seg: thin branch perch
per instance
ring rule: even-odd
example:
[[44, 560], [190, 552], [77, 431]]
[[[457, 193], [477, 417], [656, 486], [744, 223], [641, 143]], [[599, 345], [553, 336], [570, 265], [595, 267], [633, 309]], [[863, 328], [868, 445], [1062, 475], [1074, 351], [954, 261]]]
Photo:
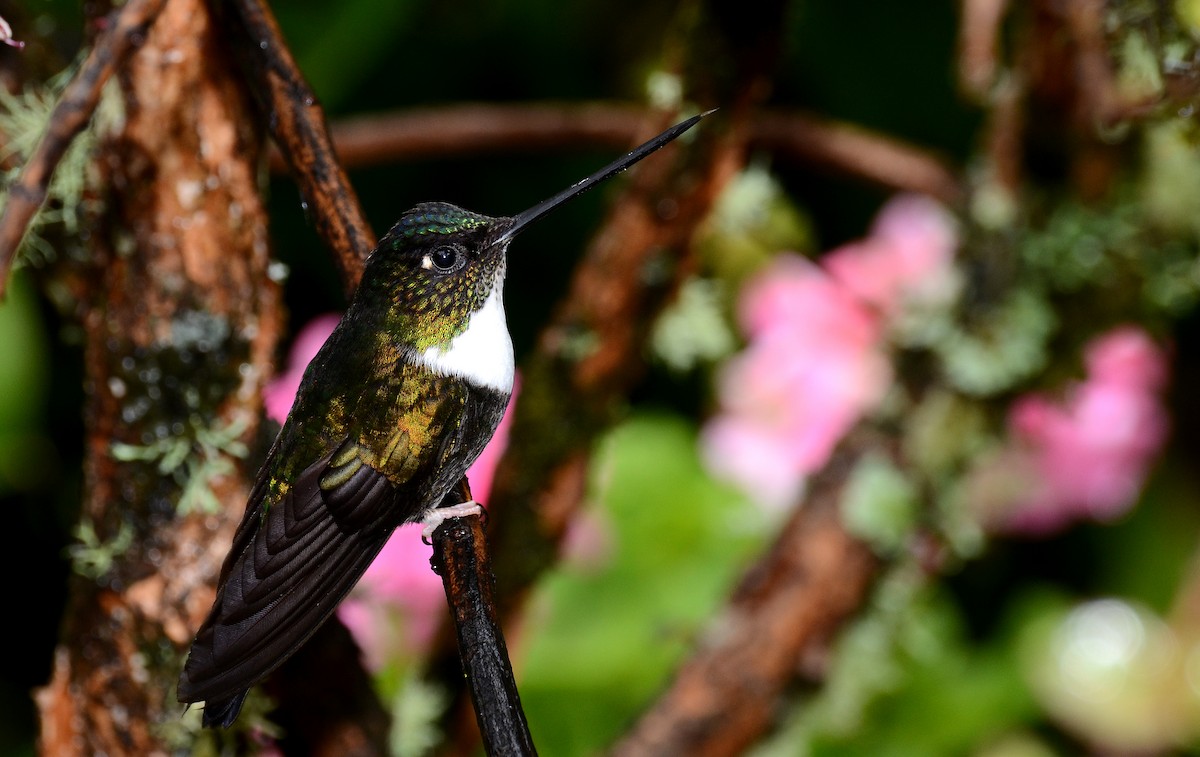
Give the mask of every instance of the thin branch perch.
[[506, 646], [497, 618], [493, 594], [494, 577], [491, 572], [482, 516], [449, 519], [435, 531], [433, 566], [442, 577], [456, 632], [461, 660], [486, 753], [490, 755], [532, 755], [536, 753], [521, 704]]

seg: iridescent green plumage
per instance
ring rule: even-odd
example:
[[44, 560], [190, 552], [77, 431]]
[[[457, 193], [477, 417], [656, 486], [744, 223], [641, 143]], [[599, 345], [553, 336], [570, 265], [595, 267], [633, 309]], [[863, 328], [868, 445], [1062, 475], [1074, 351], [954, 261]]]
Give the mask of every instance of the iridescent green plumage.
[[[399, 524], [419, 520], [447, 494], [490, 439], [507, 403], [512, 385], [453, 373], [455, 346], [503, 283], [505, 245], [494, 241], [512, 221], [486, 218], [439, 203], [415, 207], [390, 231], [369, 259], [360, 288], [345, 316], [307, 369], [291, 411], [261, 471], [247, 511], [221, 575], [221, 586], [212, 612], [199, 633], [180, 682], [181, 700], [206, 700], [205, 722], [226, 725], [235, 717], [247, 687], [287, 658], [331, 613]], [[511, 376], [511, 345], [496, 354]]]

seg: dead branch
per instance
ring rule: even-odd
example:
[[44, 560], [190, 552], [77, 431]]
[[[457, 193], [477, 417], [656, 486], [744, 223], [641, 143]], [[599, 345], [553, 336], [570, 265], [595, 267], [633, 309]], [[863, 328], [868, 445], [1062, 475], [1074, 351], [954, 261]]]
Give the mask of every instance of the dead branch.
[[464, 677], [470, 690], [476, 718], [485, 751], [489, 755], [535, 756], [536, 752], [521, 703], [503, 634], [499, 625], [493, 595], [493, 578], [481, 516], [449, 519], [435, 531], [433, 565], [442, 577], [458, 642]]
[[964, 189], [955, 169], [933, 152], [851, 124], [841, 123], [802, 113], [767, 111], [749, 124], [749, 140], [751, 148], [765, 149], [775, 155], [826, 168], [832, 173], [851, 177], [894, 190], [924, 193], [950, 205], [963, 200]]
[[1009, 0], [963, 0], [958, 41], [958, 77], [960, 89], [977, 102], [986, 102], [991, 89], [995, 83], [1002, 65], [999, 51], [1002, 24], [1009, 6]]
[[633, 104], [593, 102], [589, 103], [460, 104], [346, 118], [333, 123], [331, 129], [334, 143], [344, 165], [351, 168], [390, 161], [487, 152], [501, 153], [532, 149], [540, 150], [592, 146], [616, 150], [627, 149], [641, 133], [649, 115], [647, 109]]

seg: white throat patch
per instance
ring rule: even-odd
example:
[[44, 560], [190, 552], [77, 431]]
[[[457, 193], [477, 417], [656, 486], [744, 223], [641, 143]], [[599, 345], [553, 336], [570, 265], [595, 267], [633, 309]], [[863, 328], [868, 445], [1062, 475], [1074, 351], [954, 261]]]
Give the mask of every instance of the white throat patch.
[[501, 286], [497, 284], [482, 307], [470, 317], [466, 330], [452, 341], [448, 348], [431, 347], [416, 356], [421, 363], [441, 374], [462, 377], [477, 386], [489, 388], [506, 394], [512, 391], [515, 369], [513, 347], [507, 327], [502, 297]]

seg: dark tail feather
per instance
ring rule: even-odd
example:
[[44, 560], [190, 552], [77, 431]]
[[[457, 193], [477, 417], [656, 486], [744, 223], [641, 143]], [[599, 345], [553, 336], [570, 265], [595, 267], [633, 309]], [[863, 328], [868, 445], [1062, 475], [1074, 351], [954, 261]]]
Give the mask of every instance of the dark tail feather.
[[244, 691], [228, 699], [209, 700], [205, 702], [202, 718], [203, 727], [214, 728], [218, 727], [229, 728], [237, 718], [248, 692]]

